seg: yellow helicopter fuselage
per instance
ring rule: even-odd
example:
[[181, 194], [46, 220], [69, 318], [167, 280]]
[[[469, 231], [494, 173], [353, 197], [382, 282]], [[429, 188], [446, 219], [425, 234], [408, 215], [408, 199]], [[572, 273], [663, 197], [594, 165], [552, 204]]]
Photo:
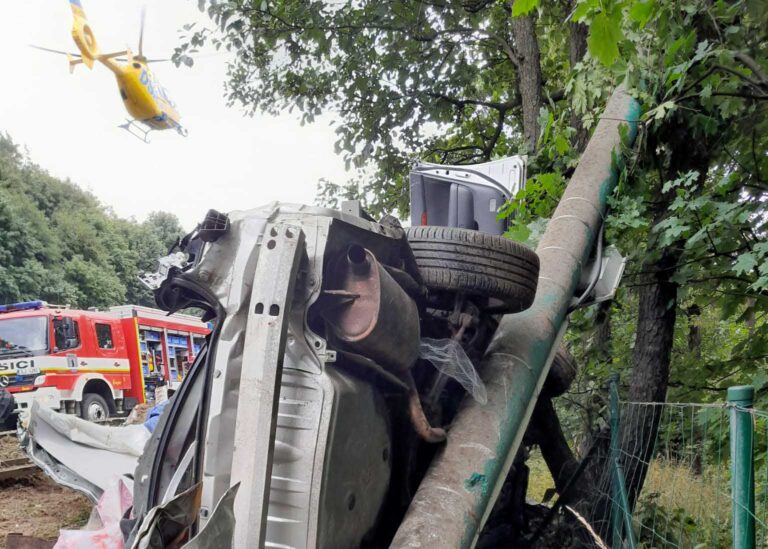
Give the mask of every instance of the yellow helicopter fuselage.
[[98, 59], [115, 74], [120, 94], [126, 109], [133, 118], [146, 124], [154, 129], [178, 129], [180, 125], [180, 117], [166, 91], [159, 83], [146, 65], [138, 60], [134, 59], [125, 64], [121, 64], [110, 58]]

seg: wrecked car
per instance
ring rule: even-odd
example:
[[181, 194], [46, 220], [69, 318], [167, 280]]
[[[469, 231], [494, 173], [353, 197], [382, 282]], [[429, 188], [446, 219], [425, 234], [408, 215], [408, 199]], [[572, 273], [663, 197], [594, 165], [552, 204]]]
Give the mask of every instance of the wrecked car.
[[[480, 190], [426, 164], [412, 176], [412, 192], [430, 194], [415, 210], [416, 223], [406, 229], [391, 215], [376, 222], [354, 202], [342, 205], [343, 211], [279, 203], [226, 215], [212, 211], [144, 281], [154, 289], [158, 305], [170, 313], [196, 306], [215, 326], [183, 384], [167, 406], [139, 459], [133, 477], [133, 507], [121, 524], [127, 547], [191, 546], [280, 547], [388, 547], [428, 465], [450, 431], [450, 425], [465, 395], [483, 403], [486, 390], [474, 367], [491, 340], [500, 316], [529, 308], [536, 293], [539, 263], [533, 250], [500, 236], [504, 227], [495, 212], [513, 190], [487, 184], [479, 174]], [[453, 212], [445, 218], [431, 217], [443, 226], [425, 225], [442, 195], [447, 201], [434, 211]], [[71, 476], [78, 472], [62, 467]]]
[[[497, 314], [524, 310], [534, 301], [538, 272], [537, 256], [527, 248], [501, 237], [458, 227], [415, 226], [404, 230], [392, 216], [375, 223], [360, 210], [358, 216], [314, 207], [273, 204], [263, 208], [224, 215], [213, 212], [165, 263], [165, 268], [153, 278], [158, 305], [170, 311], [199, 306], [216, 326], [188, 377], [163, 416], [140, 461], [135, 475], [133, 536], [154, 508], [199, 485], [199, 504], [191, 531], [233, 529], [235, 547], [387, 547], [412, 495], [467, 390], [477, 399], [484, 398], [482, 384], [470, 361], [482, 355], [496, 328]], [[233, 487], [237, 489], [230, 512], [213, 512]], [[181, 527], [168, 529], [168, 541], [181, 533]]]

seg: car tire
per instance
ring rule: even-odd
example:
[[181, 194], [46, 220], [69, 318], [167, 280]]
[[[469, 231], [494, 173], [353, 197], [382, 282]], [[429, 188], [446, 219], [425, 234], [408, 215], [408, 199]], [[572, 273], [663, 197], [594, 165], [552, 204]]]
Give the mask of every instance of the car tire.
[[488, 308], [496, 312], [512, 313], [522, 311], [530, 307], [534, 299], [538, 282], [539, 260], [535, 252], [526, 246], [503, 237], [461, 228], [429, 226], [407, 227], [406, 234], [424, 282], [431, 292], [460, 292], [489, 298]]
[[81, 403], [81, 417], [86, 420], [91, 421], [104, 421], [110, 417], [110, 410], [106, 400], [100, 395], [93, 393], [88, 393], [82, 396], [84, 397]]
[[4, 389], [0, 389], [0, 429], [5, 430], [5, 428], [12, 429], [15, 424], [15, 417], [12, 416], [15, 409], [15, 400], [12, 394], [8, 391]]
[[575, 359], [566, 345], [561, 343], [557, 350], [543, 387], [543, 393], [552, 398], [560, 396], [568, 391], [576, 376], [577, 372], [577, 365]]

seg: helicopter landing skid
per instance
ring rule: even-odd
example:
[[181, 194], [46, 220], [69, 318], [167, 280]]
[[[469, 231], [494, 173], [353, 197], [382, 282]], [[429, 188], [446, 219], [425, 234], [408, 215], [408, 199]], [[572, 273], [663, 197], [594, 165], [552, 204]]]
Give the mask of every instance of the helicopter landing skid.
[[127, 120], [125, 124], [118, 125], [119, 128], [124, 129], [131, 135], [139, 139], [148, 145], [150, 142], [148, 138], [149, 133], [152, 131], [152, 127], [147, 129], [143, 127], [135, 120]]

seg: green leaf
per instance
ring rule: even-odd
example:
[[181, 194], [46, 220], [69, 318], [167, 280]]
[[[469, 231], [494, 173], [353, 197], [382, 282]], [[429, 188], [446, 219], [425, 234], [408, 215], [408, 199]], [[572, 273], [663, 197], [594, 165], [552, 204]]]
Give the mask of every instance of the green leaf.
[[754, 253], [750, 252], [745, 252], [747, 253], [740, 254], [735, 263], [734, 264], [733, 269], [736, 274], [746, 274], [752, 272], [753, 268], [757, 265], [757, 259]]
[[539, 3], [539, 0], [515, 0], [512, 9], [512, 16], [516, 17], [528, 14], [538, 7]]
[[590, 54], [604, 65], [609, 66], [613, 64], [619, 57], [618, 43], [620, 39], [621, 35], [618, 17], [610, 17], [604, 12], [596, 15], [590, 27], [590, 33], [588, 39], [588, 46]]
[[588, 14], [590, 9], [590, 5], [586, 2], [582, 2], [576, 7], [572, 14], [572, 18], [575, 22], [579, 22], [584, 20]]
[[578, 4], [574, 10], [571, 16], [572, 20], [576, 22], [584, 21], [591, 13], [599, 9], [601, 5], [600, 0], [580, 0]]
[[524, 224], [518, 221], [514, 221], [508, 229], [505, 234], [506, 237], [518, 242], [526, 242], [531, 234], [531, 230]]
[[647, 1], [638, 1], [633, 3], [630, 9], [629, 14], [631, 20], [639, 24], [640, 28], [644, 28], [648, 22], [656, 7], [656, 0], [649, 0]]
[[653, 120], [663, 120], [668, 112], [674, 109], [675, 105], [674, 101], [667, 101], [662, 103], [655, 108], [648, 111], [647, 115], [649, 116], [653, 115]]

